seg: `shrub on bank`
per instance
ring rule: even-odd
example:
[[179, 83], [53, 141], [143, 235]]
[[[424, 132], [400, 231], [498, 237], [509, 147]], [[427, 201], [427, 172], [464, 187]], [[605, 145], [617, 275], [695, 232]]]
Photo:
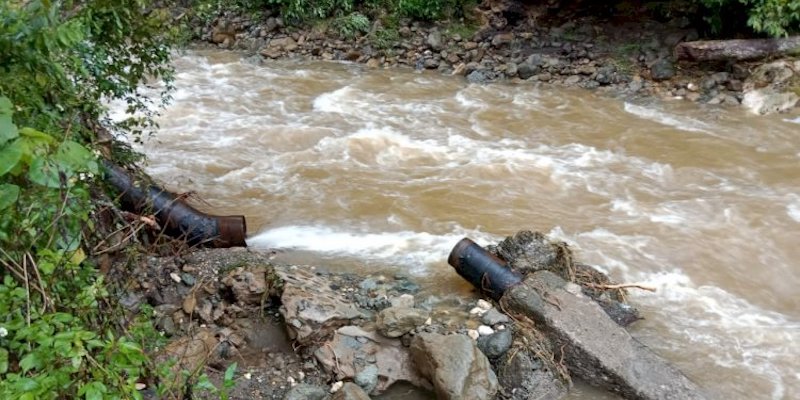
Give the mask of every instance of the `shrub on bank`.
[[[105, 239], [97, 236], [95, 214], [101, 206], [96, 199], [101, 188], [94, 182], [99, 170], [98, 154], [109, 137], [97, 137], [107, 129], [140, 137], [154, 126], [150, 100], [139, 94], [141, 84], [158, 80], [166, 82], [162, 100], [166, 101], [172, 69], [169, 63], [170, 47], [176, 31], [169, 29], [169, 14], [148, 0], [78, 0], [74, 1], [8, 0], [0, 2], [0, 187], [0, 399], [111, 398], [140, 399], [140, 383], [177, 382], [167, 369], [156, 369], [145, 351], [159, 341], [147, 312], [129, 323], [110, 293], [110, 287], [92, 260]], [[119, 123], [110, 122], [105, 104], [114, 100], [127, 102], [129, 111], [139, 116]], [[172, 389], [162, 385], [159, 394]]]

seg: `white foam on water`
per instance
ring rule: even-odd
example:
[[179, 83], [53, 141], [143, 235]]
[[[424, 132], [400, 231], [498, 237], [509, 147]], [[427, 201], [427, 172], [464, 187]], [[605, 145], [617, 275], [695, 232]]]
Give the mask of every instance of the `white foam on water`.
[[797, 117], [793, 119], [789, 119], [789, 118], [784, 119], [785, 122], [795, 123], [796, 124], [800, 124], [800, 116]]
[[[743, 375], [755, 374], [771, 385], [770, 399], [783, 399], [790, 378], [776, 364], [800, 366], [800, 347], [794, 345], [800, 342], [800, 320], [757, 306], [734, 294], [711, 284], [699, 285], [678, 266], [664, 264], [664, 260], [649, 252], [649, 247], [657, 243], [654, 238], [641, 235], [622, 235], [603, 228], [572, 234], [566, 233], [558, 226], [549, 233], [551, 238], [565, 241], [582, 255], [592, 259], [602, 269], [609, 270], [615, 275], [622, 275], [618, 279], [625, 282], [640, 282], [657, 287], [655, 293], [632, 290], [628, 292], [634, 303], [658, 310], [659, 323], [671, 332], [670, 337], [659, 336], [657, 346], [677, 351], [691, 347], [694, 352], [708, 358], [716, 366], [738, 370]], [[625, 211], [637, 207], [629, 201], [620, 200], [616, 202], [618, 210]]]
[[708, 125], [700, 121], [687, 117], [682, 117], [674, 115], [658, 110], [637, 105], [626, 102], [624, 104], [624, 110], [630, 114], [668, 126], [686, 131], [699, 132], [710, 134], [716, 136]]
[[424, 274], [428, 272], [430, 265], [445, 262], [454, 245], [464, 237], [468, 236], [480, 243], [489, 243], [498, 239], [482, 233], [457, 227], [452, 233], [438, 234], [426, 232], [401, 231], [395, 232], [370, 232], [355, 230], [346, 230], [323, 225], [291, 225], [266, 230], [248, 239], [248, 246], [264, 249], [284, 249], [301, 250], [326, 254], [341, 255], [368, 260], [383, 260], [395, 265], [407, 266], [413, 274]]
[[789, 204], [786, 206], [787, 214], [790, 218], [799, 223], [800, 223], [800, 196], [792, 195]]

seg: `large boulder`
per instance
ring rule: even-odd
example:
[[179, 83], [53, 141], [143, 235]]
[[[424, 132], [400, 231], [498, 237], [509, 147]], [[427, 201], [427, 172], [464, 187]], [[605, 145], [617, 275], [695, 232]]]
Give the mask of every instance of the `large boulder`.
[[329, 337], [336, 329], [349, 323], [353, 320], [364, 317], [361, 311], [351, 302], [346, 299], [338, 292], [331, 289], [331, 283], [323, 277], [299, 268], [286, 269], [276, 269], [276, 273], [283, 279], [283, 288], [280, 311], [286, 322], [290, 338], [302, 345], [308, 345]]
[[795, 107], [800, 101], [800, 97], [793, 89], [800, 86], [800, 61], [793, 62], [785, 60], [781, 60], [761, 65], [753, 71], [751, 75], [746, 79], [743, 85], [744, 94], [742, 104], [752, 112], [758, 114], [767, 114], [787, 111]]
[[570, 290], [573, 285], [550, 271], [538, 271], [528, 276], [522, 283], [511, 288], [506, 292], [501, 301], [507, 309], [530, 317], [552, 342], [553, 348], [558, 350], [556, 357], [563, 358], [571, 374], [593, 385], [602, 387], [630, 399], [652, 400], [675, 399], [697, 400], [705, 398], [699, 388], [676, 368], [643, 345], [608, 317], [598, 304], [578, 290]]
[[419, 387], [430, 388], [430, 384], [414, 367], [409, 350], [400, 340], [387, 338], [374, 331], [366, 330], [356, 326], [345, 326], [336, 330], [332, 338], [326, 342], [315, 351], [314, 355], [325, 370], [334, 375], [337, 380], [351, 380], [356, 382], [366, 389], [372, 387], [371, 394], [380, 394], [397, 381], [405, 381]]
[[412, 340], [410, 350], [414, 361], [421, 374], [426, 377], [432, 382], [438, 398], [445, 400], [480, 400], [493, 398], [498, 391], [498, 381], [487, 358], [477, 347], [471, 338], [465, 335], [444, 335], [432, 333], [421, 333]]

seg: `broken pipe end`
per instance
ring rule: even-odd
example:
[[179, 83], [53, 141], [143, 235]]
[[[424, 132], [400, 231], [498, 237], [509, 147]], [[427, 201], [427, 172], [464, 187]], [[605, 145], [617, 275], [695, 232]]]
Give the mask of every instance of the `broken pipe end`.
[[464, 238], [455, 245], [448, 258], [448, 263], [455, 268], [457, 273], [485, 294], [495, 300], [499, 300], [507, 289], [521, 282], [521, 276], [509, 268], [506, 262], [491, 254], [468, 238]]

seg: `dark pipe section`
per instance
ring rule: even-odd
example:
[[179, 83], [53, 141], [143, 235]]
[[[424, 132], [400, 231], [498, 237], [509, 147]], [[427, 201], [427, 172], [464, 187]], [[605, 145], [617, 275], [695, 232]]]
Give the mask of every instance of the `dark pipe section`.
[[125, 209], [139, 214], [146, 213], [153, 213], [166, 234], [184, 240], [191, 245], [203, 245], [213, 247], [246, 247], [246, 224], [244, 216], [216, 216], [207, 214], [197, 210], [186, 203], [176, 195], [154, 185], [147, 184], [137, 185], [126, 171], [104, 159], [105, 175], [106, 180], [120, 195], [121, 206]]
[[522, 278], [519, 274], [508, 268], [507, 263], [491, 254], [468, 238], [464, 238], [456, 244], [449, 256], [448, 263], [455, 268], [457, 273], [481, 291], [495, 300], [499, 300], [507, 289], [521, 282]]

